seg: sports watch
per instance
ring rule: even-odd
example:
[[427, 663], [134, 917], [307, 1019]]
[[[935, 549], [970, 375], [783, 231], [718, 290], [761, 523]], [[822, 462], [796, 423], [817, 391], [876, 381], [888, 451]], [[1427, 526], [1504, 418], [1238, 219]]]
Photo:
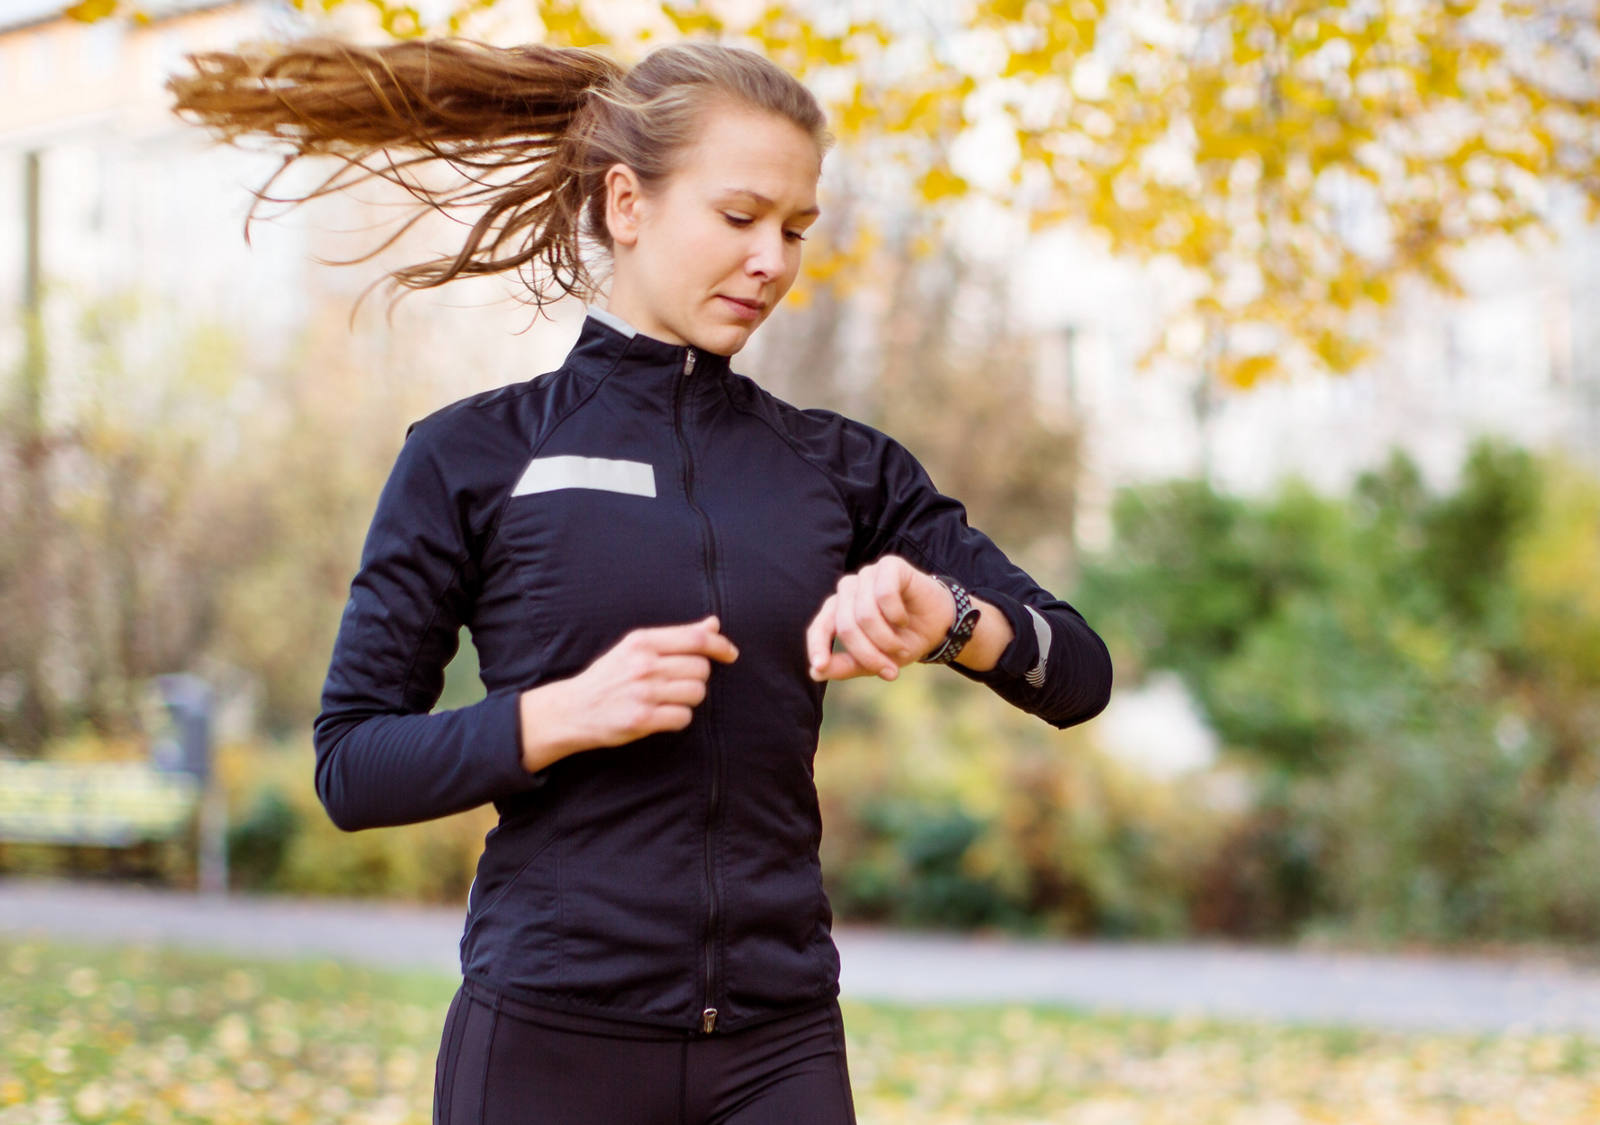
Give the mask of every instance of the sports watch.
[[935, 580], [948, 589], [955, 599], [955, 618], [942, 644], [918, 660], [923, 663], [946, 664], [951, 663], [969, 640], [981, 615], [981, 610], [973, 606], [967, 590], [953, 578], [943, 575], [934, 575]]

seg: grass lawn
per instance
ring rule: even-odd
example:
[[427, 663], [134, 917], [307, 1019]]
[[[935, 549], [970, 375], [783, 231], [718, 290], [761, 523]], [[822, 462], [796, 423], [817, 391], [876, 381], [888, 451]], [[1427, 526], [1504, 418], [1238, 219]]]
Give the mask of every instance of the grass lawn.
[[[1102, 1016], [1011, 1005], [927, 1008], [847, 1002], [844, 1008], [858, 1115], [862, 1125], [969, 1123], [1082, 1123], [1086, 1125], [1283, 1125], [1312, 1122], [1412, 1125], [1506, 1122], [1571, 1125], [1600, 1123], [1600, 1041], [1565, 1035], [1443, 1036]], [[0, 941], [0, 1125], [60, 1123], [424, 1123], [429, 1120], [434, 1051], [454, 981], [437, 975], [383, 973], [330, 963], [265, 963], [148, 949], [94, 950]]]

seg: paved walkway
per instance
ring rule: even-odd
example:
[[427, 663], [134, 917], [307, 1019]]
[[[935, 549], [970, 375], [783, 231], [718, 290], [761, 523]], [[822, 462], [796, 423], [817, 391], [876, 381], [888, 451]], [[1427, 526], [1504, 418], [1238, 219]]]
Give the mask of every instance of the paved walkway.
[[[1406, 1029], [1583, 1031], [1600, 1037], [1600, 971], [1543, 960], [1337, 954], [1256, 947], [1048, 942], [908, 933], [839, 925], [834, 934], [843, 965], [842, 990], [846, 998], [948, 1003], [1028, 1001], [1100, 1010], [1174, 1015], [1185, 1014]], [[363, 903], [236, 896], [209, 898], [135, 887], [0, 880], [0, 934], [41, 936], [81, 942], [156, 943], [271, 957], [331, 956], [382, 966], [455, 971], [462, 911]]]

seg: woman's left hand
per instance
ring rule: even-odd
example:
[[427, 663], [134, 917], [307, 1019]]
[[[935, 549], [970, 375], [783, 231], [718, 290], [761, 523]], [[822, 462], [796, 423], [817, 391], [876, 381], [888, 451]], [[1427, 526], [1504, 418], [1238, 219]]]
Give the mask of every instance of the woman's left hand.
[[[896, 678], [900, 667], [918, 660], [941, 643], [955, 620], [954, 598], [946, 587], [899, 556], [887, 555], [838, 580], [836, 591], [824, 601], [805, 632], [811, 679], [819, 681], [844, 679], [864, 675], [878, 675], [888, 681]], [[831, 651], [835, 636], [842, 642], [845, 652]]]

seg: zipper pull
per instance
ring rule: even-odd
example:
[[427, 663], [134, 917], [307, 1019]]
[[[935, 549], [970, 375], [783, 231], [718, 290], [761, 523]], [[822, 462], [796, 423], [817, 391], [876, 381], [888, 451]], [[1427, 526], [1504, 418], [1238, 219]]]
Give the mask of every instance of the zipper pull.
[[706, 1008], [702, 1014], [702, 1032], [708, 1033], [713, 1032], [717, 1016], [717, 1009], [713, 1008]]
[[696, 357], [693, 349], [689, 347], [686, 351], [684, 366], [684, 375], [692, 374], [695, 365]]

